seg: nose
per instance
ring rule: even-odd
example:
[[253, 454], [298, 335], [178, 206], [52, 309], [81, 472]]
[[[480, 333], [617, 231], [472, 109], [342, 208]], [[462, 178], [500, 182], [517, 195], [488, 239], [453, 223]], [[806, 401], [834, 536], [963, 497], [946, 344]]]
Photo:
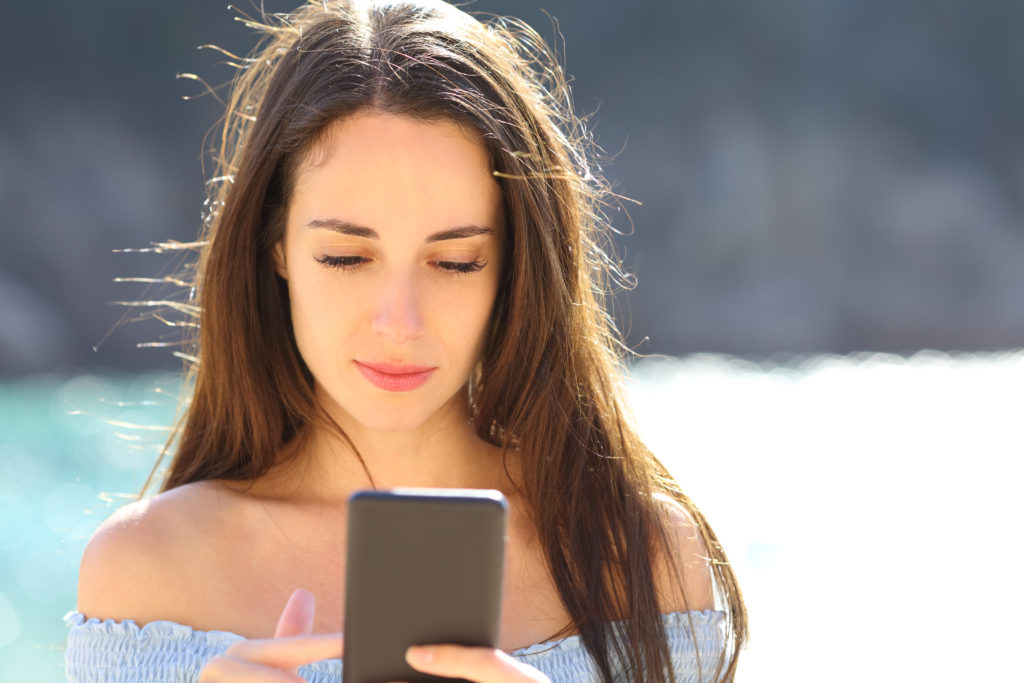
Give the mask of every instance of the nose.
[[372, 330], [394, 344], [404, 344], [421, 336], [424, 331], [424, 325], [417, 286], [414, 277], [408, 274], [396, 274], [386, 280], [381, 289], [373, 311]]

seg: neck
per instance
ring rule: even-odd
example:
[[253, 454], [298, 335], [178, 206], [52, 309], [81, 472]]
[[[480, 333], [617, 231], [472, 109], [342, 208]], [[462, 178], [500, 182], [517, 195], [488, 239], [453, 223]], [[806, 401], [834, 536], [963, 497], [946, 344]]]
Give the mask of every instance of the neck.
[[458, 401], [448, 406], [426, 422], [411, 429], [387, 431], [369, 429], [328, 408], [328, 413], [349, 439], [344, 438], [334, 426], [320, 421], [309, 427], [309, 432], [289, 447], [296, 449], [284, 460], [289, 463], [273, 473], [267, 480], [279, 494], [294, 499], [343, 502], [355, 491], [368, 488], [385, 489], [397, 487], [496, 488], [510, 496], [511, 487], [500, 450], [477, 436], [464, 401]]

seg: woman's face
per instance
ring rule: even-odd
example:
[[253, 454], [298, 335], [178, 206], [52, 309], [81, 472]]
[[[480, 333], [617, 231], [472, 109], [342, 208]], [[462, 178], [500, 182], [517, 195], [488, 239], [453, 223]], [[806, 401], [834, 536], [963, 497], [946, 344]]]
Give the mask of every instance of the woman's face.
[[289, 203], [285, 236], [275, 251], [276, 268], [288, 284], [294, 330], [300, 353], [315, 379], [318, 399], [343, 428], [397, 431], [413, 429], [443, 416], [466, 420], [464, 386], [481, 353], [500, 275], [501, 192], [491, 173], [487, 154], [480, 136], [447, 120], [430, 121], [365, 111], [335, 123], [298, 169]]

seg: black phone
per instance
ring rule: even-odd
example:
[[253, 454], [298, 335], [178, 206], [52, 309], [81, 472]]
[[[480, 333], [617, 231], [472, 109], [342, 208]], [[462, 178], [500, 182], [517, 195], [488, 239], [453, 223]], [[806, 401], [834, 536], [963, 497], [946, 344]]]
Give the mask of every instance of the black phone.
[[460, 680], [423, 674], [410, 667], [405, 660], [405, 651], [410, 645], [443, 643], [496, 647], [498, 642], [508, 503], [499, 491], [468, 489], [393, 489], [389, 491], [359, 491], [350, 498], [347, 541], [343, 683], [382, 683], [388, 681], [445, 681]]

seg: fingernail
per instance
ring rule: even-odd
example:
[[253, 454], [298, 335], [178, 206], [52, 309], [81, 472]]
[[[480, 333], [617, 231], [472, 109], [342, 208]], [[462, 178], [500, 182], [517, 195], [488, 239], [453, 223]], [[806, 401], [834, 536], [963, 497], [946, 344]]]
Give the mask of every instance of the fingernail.
[[413, 646], [407, 649], [406, 656], [407, 662], [413, 665], [422, 665], [429, 664], [432, 660], [434, 655], [433, 648], [426, 646]]

